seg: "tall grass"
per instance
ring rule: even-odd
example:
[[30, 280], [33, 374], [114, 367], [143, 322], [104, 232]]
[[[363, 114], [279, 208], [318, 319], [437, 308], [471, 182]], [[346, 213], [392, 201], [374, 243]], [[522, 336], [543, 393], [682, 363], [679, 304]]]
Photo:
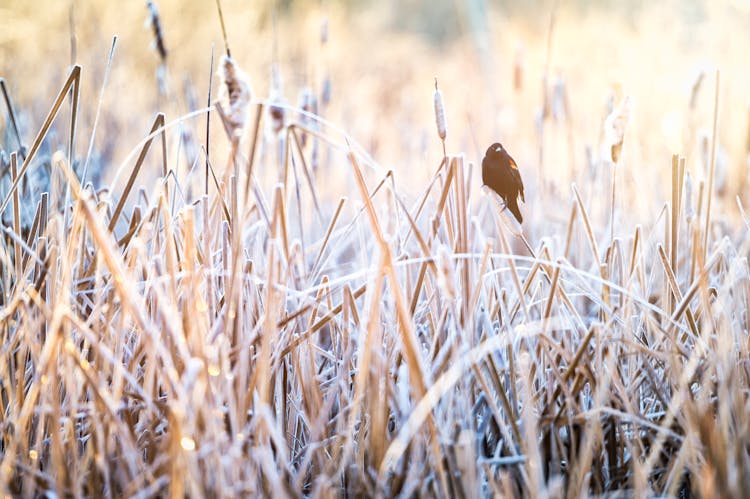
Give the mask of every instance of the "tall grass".
[[[536, 168], [520, 168], [542, 191], [529, 197], [527, 224], [521, 228], [481, 182], [473, 153], [452, 153], [444, 132], [452, 91], [440, 96], [443, 149], [416, 197], [408, 170], [384, 170], [352, 136], [308, 109], [242, 94], [241, 110], [227, 81], [227, 101], [172, 119], [159, 112], [119, 164], [90, 163], [115, 173], [105, 187], [79, 181], [80, 114], [95, 102], [81, 91], [82, 66], [74, 66], [54, 100], [41, 126], [27, 137], [18, 132], [14, 102], [2, 84], [12, 133], [0, 191], [3, 232], [0, 253], [0, 491], [8, 496], [61, 495], [106, 497], [295, 496], [584, 496], [618, 492], [637, 496], [739, 496], [750, 487], [750, 421], [748, 417], [750, 286], [748, 229], [735, 233], [718, 207], [711, 174], [694, 207], [684, 157], [672, 157], [670, 194], [647, 225], [618, 228], [613, 189], [592, 187], [584, 176], [557, 198], [533, 178]], [[545, 220], [544, 194], [563, 203], [562, 223]], [[204, 145], [196, 138], [208, 111], [221, 123]], [[64, 134], [64, 143], [47, 158], [43, 148], [53, 134]], [[228, 55], [220, 64], [226, 81], [240, 69]], [[716, 77], [712, 145], [717, 141], [719, 85]], [[47, 183], [30, 181], [40, 167], [49, 171]], [[22, 217], [22, 206], [33, 206], [33, 216]], [[191, 158], [185, 151], [190, 140], [197, 152]], [[630, 132], [618, 145], [627, 153]]]

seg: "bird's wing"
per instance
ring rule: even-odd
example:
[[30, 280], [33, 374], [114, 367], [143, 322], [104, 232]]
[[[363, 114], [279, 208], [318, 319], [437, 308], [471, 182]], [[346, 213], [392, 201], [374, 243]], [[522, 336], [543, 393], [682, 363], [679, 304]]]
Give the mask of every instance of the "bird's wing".
[[521, 200], [525, 202], [524, 193], [524, 187], [520, 172], [517, 165], [512, 157], [508, 156], [509, 164], [511, 168], [511, 172], [514, 179], [520, 195]]

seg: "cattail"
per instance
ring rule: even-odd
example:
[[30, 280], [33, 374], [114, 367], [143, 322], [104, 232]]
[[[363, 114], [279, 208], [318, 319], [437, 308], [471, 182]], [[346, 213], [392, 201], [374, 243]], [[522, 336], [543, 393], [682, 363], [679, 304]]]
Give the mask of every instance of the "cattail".
[[273, 132], [278, 134], [284, 128], [285, 118], [285, 103], [283, 97], [277, 92], [273, 92], [270, 99], [271, 103], [269, 108], [269, 112], [271, 119], [271, 125]]
[[620, 158], [622, 149], [625, 131], [631, 112], [631, 104], [630, 97], [626, 96], [604, 121], [604, 144], [612, 162], [617, 164]]
[[149, 11], [149, 15], [146, 22], [147, 27], [149, 24], [153, 30], [154, 40], [151, 46], [156, 48], [160, 58], [160, 63], [156, 71], [156, 78], [160, 94], [164, 95], [168, 94], [168, 87], [166, 63], [167, 57], [167, 52], [164, 40], [163, 33], [158, 8], [153, 0], [147, 0], [147, 7]]
[[147, 7], [149, 11], [149, 17], [147, 22], [151, 27], [154, 33], [154, 44], [159, 54], [162, 63], [165, 63], [167, 58], [167, 52], [164, 40], [158, 8], [153, 0], [147, 0]]
[[446, 120], [442, 92], [439, 90], [438, 85], [437, 78], [435, 78], [434, 105], [435, 116], [438, 134], [442, 142], [444, 142], [446, 138], [447, 134]]
[[271, 89], [269, 113], [271, 118], [271, 125], [274, 133], [279, 133], [284, 126], [286, 113], [285, 109], [286, 105], [282, 90], [283, 86], [281, 75], [278, 67], [275, 63], [272, 67], [272, 87]]
[[[300, 120], [301, 124], [307, 127], [314, 126], [315, 121], [308, 114], [317, 114], [318, 110], [317, 100], [313, 90], [309, 87], [305, 87], [300, 91], [298, 107], [304, 112], [300, 114]], [[307, 138], [307, 133], [302, 132], [300, 139], [302, 147], [306, 146]]]
[[224, 55], [221, 59], [218, 74], [222, 81], [220, 93], [220, 100], [225, 108], [229, 124], [234, 135], [241, 135], [247, 119], [247, 111], [248, 105], [252, 97], [252, 93], [249, 83], [249, 79], [236, 62], [231, 57]]
[[330, 103], [332, 91], [331, 79], [327, 74], [324, 79], [322, 84], [321, 99], [322, 104], [327, 106]]

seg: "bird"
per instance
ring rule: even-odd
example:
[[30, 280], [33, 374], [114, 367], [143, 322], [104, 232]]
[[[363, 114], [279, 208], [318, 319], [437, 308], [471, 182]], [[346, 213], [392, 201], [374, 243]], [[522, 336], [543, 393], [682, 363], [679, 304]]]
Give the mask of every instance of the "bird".
[[506, 206], [521, 224], [523, 220], [517, 201], [518, 197], [525, 202], [524, 193], [524, 187], [518, 167], [516, 163], [506, 150], [499, 142], [495, 142], [488, 148], [482, 161], [482, 177], [483, 183], [492, 189], [503, 199]]

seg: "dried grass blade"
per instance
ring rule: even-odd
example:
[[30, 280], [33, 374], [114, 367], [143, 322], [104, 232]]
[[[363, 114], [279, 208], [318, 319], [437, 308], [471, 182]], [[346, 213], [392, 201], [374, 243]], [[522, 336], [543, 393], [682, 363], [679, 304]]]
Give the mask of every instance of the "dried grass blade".
[[715, 76], [715, 84], [714, 105], [710, 160], [710, 165], [707, 189], [706, 195], [707, 199], [706, 204], [706, 215], [703, 242], [703, 257], [705, 259], [708, 246], [713, 192], [713, 187], [715, 174], [717, 131], [717, 127], [719, 107], [720, 73], [717, 68]]
[[[14, 230], [17, 236], [21, 237], [22, 233], [20, 214], [20, 199], [18, 190], [17, 189], [13, 191], [13, 210]], [[14, 285], [19, 287], [22, 271], [22, 259], [21, 248], [18, 239], [15, 239], [14, 244], [14, 251], [15, 273]], [[13, 152], [10, 157], [11, 163], [11, 178], [14, 183], [18, 180], [17, 152]]]
[[[29, 151], [24, 161], [16, 179], [11, 185], [8, 193], [0, 206], [0, 213], [4, 212], [8, 205], [12, 197], [13, 193], [18, 187], [21, 180], [30, 166], [33, 159], [59, 111], [62, 104], [71, 87], [76, 95], [78, 91], [81, 72], [81, 66], [77, 65], [72, 68], [67, 80], [54, 102], [40, 130], [35, 138]], [[71, 115], [71, 147], [73, 142], [75, 123], [75, 111]], [[77, 94], [74, 98], [74, 104], [77, 104]], [[72, 155], [72, 146], [70, 152]]]
[[[117, 205], [113, 213], [107, 228], [112, 233], [115, 228], [134, 183], [152, 143], [154, 138], [153, 134], [161, 128], [163, 129], [165, 122], [165, 115], [159, 112], [149, 133], [149, 138], [144, 144], [133, 168]], [[166, 168], [166, 145], [164, 131], [162, 129], [163, 150], [162, 148], [164, 164]]]

